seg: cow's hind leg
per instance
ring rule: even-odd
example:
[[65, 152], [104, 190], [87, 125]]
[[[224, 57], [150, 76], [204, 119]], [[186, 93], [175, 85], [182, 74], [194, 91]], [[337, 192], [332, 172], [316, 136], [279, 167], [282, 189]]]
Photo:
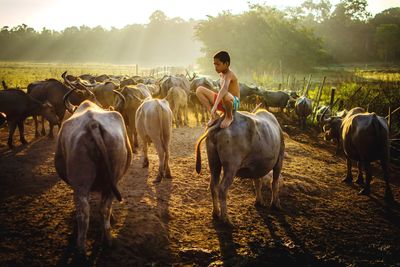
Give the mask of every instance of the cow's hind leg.
[[112, 211], [111, 207], [113, 198], [112, 194], [109, 192], [104, 192], [102, 193], [101, 206], [101, 213], [103, 221], [103, 228], [104, 240], [108, 246], [111, 246], [112, 242], [111, 225], [110, 220]]
[[165, 151], [162, 145], [160, 140], [158, 140], [154, 142], [154, 144], [158, 155], [159, 161], [159, 169], [158, 174], [155, 180], [154, 179], [154, 183], [158, 183], [161, 182], [162, 178], [165, 177]]
[[359, 194], [364, 195], [369, 195], [370, 193], [370, 184], [372, 177], [370, 162], [365, 161], [364, 164], [365, 171], [366, 175], [366, 182], [364, 187], [359, 193]]
[[42, 128], [41, 132], [42, 136], [45, 136], [46, 135], [45, 126], [45, 119], [42, 115], [41, 118]]
[[49, 123], [49, 131], [48, 138], [54, 138], [53, 130], [54, 126], [54, 124], [50, 122]]
[[363, 176], [362, 172], [363, 166], [362, 161], [358, 161], [358, 173], [356, 183], [361, 185], [364, 184]]
[[78, 228], [77, 244], [77, 248], [78, 252], [82, 254], [86, 254], [86, 246], [85, 248], [86, 241], [86, 237], [89, 224], [90, 208], [88, 200], [88, 193], [89, 192], [85, 193], [78, 191], [74, 192], [74, 199], [76, 207], [77, 224]]
[[146, 138], [143, 138], [142, 153], [143, 158], [142, 167], [145, 168], [149, 166], [148, 151], [148, 144], [147, 140], [144, 139]]
[[210, 155], [209, 153], [208, 157], [210, 170], [211, 174], [210, 181], [210, 188], [213, 204], [212, 215], [214, 219], [216, 219], [220, 218], [219, 200], [218, 192], [218, 188], [220, 179], [221, 169], [222, 167], [220, 161], [218, 157], [218, 154]]
[[258, 206], [266, 206], [266, 204], [264, 198], [262, 196], [262, 178], [256, 178], [258, 179], [253, 179], [254, 189], [255, 187], [256, 200], [255, 205]]
[[188, 107], [187, 105], [183, 108], [184, 112], [184, 117], [185, 121], [184, 124], [185, 126], [189, 126], [189, 122], [187, 121], [189, 121], [188, 116]]
[[165, 146], [164, 161], [164, 168], [165, 178], [171, 179], [172, 178], [171, 171], [169, 165], [169, 159], [170, 155], [169, 151], [169, 147], [168, 142]]
[[34, 123], [35, 127], [35, 137], [39, 137], [40, 135], [38, 129], [38, 121], [37, 116], [33, 116]]
[[352, 162], [350, 158], [348, 158], [346, 159], [347, 165], [347, 173], [345, 177], [342, 181], [343, 182], [348, 183], [352, 183], [352, 170], [351, 172], [352, 168]]
[[233, 182], [235, 174], [236, 173], [232, 170], [225, 170], [224, 168], [224, 174], [222, 179], [219, 185], [218, 191], [218, 195], [220, 204], [221, 214], [220, 218], [222, 222], [223, 223], [229, 226], [233, 226], [227, 214], [227, 206], [226, 202], [229, 188]]
[[282, 168], [283, 162], [283, 152], [282, 154], [279, 158], [273, 169], [273, 175], [271, 183], [271, 208], [279, 210], [281, 208], [280, 204], [279, 193], [279, 180]]
[[17, 122], [15, 121], [8, 121], [9, 133], [8, 141], [7, 143], [10, 149], [14, 148], [13, 143], [13, 137], [17, 124]]
[[20, 140], [22, 144], [27, 144], [27, 142], [24, 137], [24, 120], [23, 122], [22, 120], [18, 122], [18, 127], [20, 135]]

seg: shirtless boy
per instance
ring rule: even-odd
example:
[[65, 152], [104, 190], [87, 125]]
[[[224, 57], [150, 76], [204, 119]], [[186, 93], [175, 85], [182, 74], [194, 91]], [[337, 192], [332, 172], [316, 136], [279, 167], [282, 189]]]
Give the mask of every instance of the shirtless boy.
[[214, 64], [216, 72], [220, 74], [220, 82], [221, 88], [218, 94], [200, 85], [196, 90], [196, 94], [203, 106], [205, 106], [211, 113], [211, 118], [207, 125], [209, 127], [213, 125], [220, 116], [216, 111], [224, 112], [225, 117], [220, 126], [221, 128], [225, 128], [229, 127], [233, 120], [233, 112], [238, 110], [240, 103], [240, 94], [239, 83], [235, 74], [229, 69], [230, 63], [230, 55], [225, 51], [221, 51], [214, 55]]

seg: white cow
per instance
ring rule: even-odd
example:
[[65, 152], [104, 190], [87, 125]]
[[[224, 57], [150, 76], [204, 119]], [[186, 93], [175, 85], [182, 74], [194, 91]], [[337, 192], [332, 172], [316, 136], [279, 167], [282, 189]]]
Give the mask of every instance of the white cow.
[[171, 174], [169, 164], [169, 145], [172, 132], [172, 113], [167, 100], [153, 99], [146, 99], [139, 107], [136, 112], [136, 117], [135, 122], [137, 131], [143, 142], [143, 167], [148, 167], [149, 163], [147, 153], [148, 146], [152, 141], [157, 151], [159, 159], [159, 171], [157, 177], [154, 182], [160, 182], [164, 178], [171, 178]]

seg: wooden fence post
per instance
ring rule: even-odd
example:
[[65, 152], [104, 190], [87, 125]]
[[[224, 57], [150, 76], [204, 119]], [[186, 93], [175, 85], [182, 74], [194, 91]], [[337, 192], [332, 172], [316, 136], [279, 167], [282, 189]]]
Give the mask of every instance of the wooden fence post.
[[314, 110], [312, 118], [312, 122], [314, 121], [315, 117], [317, 111], [321, 96], [322, 96], [322, 91], [326, 80], [326, 76], [324, 76], [323, 81], [317, 93], [316, 99], [316, 103], [314, 107]]

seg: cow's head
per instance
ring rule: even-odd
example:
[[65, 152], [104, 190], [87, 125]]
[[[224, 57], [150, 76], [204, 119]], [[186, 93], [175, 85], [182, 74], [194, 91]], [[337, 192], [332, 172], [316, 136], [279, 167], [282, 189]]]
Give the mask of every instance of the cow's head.
[[53, 105], [46, 101], [42, 106], [39, 113], [41, 115], [49, 121], [50, 123], [55, 124], [60, 124], [60, 118], [57, 116], [54, 108]]
[[341, 130], [342, 118], [338, 117], [332, 117], [328, 119], [324, 119], [323, 127], [322, 127], [324, 134], [324, 140], [331, 141], [329, 140], [336, 139], [340, 139], [341, 134]]

